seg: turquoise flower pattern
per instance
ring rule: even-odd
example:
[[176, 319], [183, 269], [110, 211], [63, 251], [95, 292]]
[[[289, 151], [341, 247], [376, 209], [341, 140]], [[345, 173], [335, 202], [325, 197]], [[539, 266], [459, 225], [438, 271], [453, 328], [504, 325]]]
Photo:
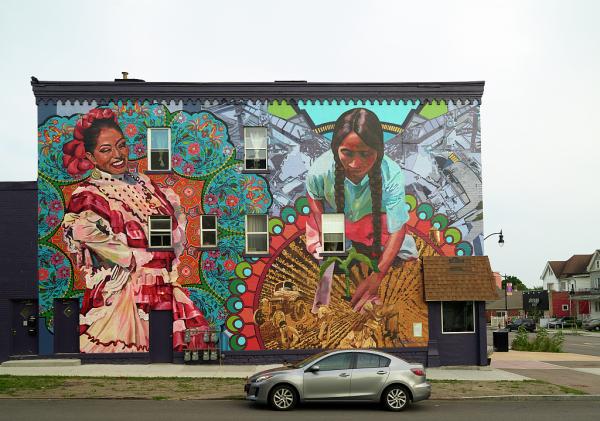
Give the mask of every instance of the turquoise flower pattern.
[[42, 244], [38, 245], [38, 266], [39, 288], [39, 298], [40, 314], [48, 311], [52, 311], [54, 298], [64, 297], [69, 288], [72, 271], [71, 262], [59, 249]]
[[213, 213], [219, 215], [219, 223], [222, 227], [235, 232], [244, 232], [244, 215], [254, 213], [265, 213], [271, 205], [272, 199], [265, 179], [256, 175], [239, 173], [234, 165], [217, 174], [207, 187], [203, 202], [204, 213]]
[[191, 114], [180, 110], [173, 118], [171, 123], [172, 133], [172, 150], [174, 155], [181, 157], [177, 162], [173, 162], [174, 171], [187, 177], [205, 177], [219, 170], [229, 159], [233, 153], [234, 148], [230, 142], [226, 124], [209, 112], [203, 112]]
[[61, 193], [50, 183], [46, 179], [39, 177], [38, 182], [38, 237], [43, 238], [54, 232], [60, 224], [64, 215], [64, 205]]

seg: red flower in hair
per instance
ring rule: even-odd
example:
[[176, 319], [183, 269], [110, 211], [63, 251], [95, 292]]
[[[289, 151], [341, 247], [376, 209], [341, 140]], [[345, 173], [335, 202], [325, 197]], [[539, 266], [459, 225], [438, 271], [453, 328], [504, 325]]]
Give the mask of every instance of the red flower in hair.
[[91, 110], [80, 118], [77, 122], [73, 133], [74, 139], [63, 146], [63, 165], [71, 176], [75, 177], [84, 174], [95, 166], [86, 158], [84, 144], [83, 140], [85, 131], [90, 127], [95, 120], [100, 119], [104, 120], [111, 119], [118, 123], [117, 115], [110, 109], [105, 109], [97, 108]]

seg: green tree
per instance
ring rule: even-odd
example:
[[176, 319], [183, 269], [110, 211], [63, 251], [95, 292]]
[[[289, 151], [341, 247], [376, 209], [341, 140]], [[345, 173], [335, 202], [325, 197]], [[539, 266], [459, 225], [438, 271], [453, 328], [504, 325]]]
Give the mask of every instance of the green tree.
[[502, 288], [505, 289], [506, 285], [507, 281], [508, 282], [512, 283], [512, 286], [513, 290], [523, 291], [528, 290], [527, 286], [518, 278], [515, 276], [512, 275], [508, 276], [504, 276], [502, 282]]

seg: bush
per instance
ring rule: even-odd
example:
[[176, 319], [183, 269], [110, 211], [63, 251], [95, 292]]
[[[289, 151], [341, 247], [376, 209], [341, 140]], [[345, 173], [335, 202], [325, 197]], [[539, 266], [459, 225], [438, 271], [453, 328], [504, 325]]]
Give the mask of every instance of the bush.
[[549, 335], [548, 330], [544, 328], [538, 328], [535, 339], [531, 342], [529, 341], [526, 329], [522, 326], [520, 326], [517, 334], [511, 344], [512, 350], [542, 352], [562, 352], [562, 346], [564, 342], [564, 336], [561, 330], [551, 335]]

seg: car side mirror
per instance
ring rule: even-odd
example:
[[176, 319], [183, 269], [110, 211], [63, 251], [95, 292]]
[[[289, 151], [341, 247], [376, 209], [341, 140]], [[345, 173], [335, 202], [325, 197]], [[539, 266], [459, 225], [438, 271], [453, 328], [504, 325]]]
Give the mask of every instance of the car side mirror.
[[308, 371], [312, 372], [315, 373], [313, 372], [318, 372], [320, 369], [321, 368], [317, 365], [314, 365], [310, 367]]

